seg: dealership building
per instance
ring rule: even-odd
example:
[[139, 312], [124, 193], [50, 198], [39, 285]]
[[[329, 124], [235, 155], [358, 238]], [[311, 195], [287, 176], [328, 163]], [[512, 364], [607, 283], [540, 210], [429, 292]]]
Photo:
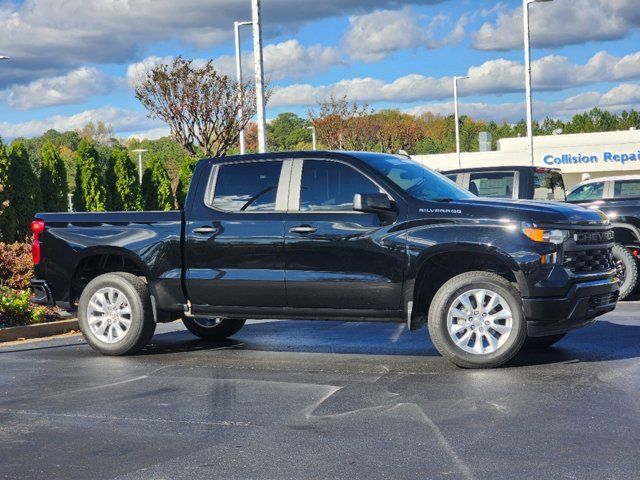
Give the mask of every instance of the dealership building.
[[[535, 136], [534, 141], [534, 166], [561, 169], [567, 189], [587, 178], [592, 178], [623, 175], [640, 175], [640, 130], [635, 130], [612, 132], [545, 136]], [[464, 168], [531, 165], [527, 144], [527, 138], [506, 138], [498, 141], [498, 151], [465, 152], [461, 154], [461, 166]], [[431, 168], [442, 171], [459, 168], [458, 155], [454, 154], [421, 155], [413, 156], [413, 159]]]

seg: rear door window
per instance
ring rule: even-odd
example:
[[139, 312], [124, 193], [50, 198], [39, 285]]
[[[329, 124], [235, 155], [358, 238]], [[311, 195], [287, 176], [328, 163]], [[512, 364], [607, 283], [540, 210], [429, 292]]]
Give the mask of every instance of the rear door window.
[[256, 212], [275, 211], [278, 186], [282, 167], [282, 161], [266, 161], [258, 162], [221, 165], [218, 169], [212, 198], [209, 203], [210, 206], [219, 210], [230, 212]]
[[566, 193], [562, 175], [558, 172], [553, 172], [543, 171], [534, 173], [534, 200], [545, 200], [566, 201]]
[[603, 197], [604, 187], [604, 182], [596, 182], [581, 186], [569, 194], [567, 199], [570, 201], [585, 201], [601, 199]]
[[614, 198], [631, 197], [640, 197], [640, 179], [638, 180], [632, 180], [616, 181], [614, 188]]
[[474, 194], [481, 197], [498, 198], [513, 198], [514, 186], [515, 172], [491, 172], [487, 173], [474, 173], [470, 174], [469, 191]]

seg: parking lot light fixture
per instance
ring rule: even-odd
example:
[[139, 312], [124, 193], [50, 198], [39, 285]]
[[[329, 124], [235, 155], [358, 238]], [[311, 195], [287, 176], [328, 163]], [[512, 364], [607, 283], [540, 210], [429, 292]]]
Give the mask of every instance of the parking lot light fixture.
[[531, 66], [530, 40], [529, 5], [533, 3], [540, 3], [554, 1], [552, 0], [523, 0], [523, 14], [524, 36], [525, 68], [525, 80], [526, 98], [528, 151], [532, 167], [534, 164], [533, 132], [532, 91]]
[[455, 124], [456, 146], [456, 150], [458, 161], [459, 168], [462, 168], [461, 163], [461, 158], [460, 135], [459, 117], [458, 94], [458, 81], [470, 78], [467, 76], [453, 76], [454, 98], [454, 110]]

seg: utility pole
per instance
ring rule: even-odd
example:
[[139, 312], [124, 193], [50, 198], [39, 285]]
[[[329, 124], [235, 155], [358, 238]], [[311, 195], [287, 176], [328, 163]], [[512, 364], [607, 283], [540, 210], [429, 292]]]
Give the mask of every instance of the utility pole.
[[523, 15], [524, 37], [525, 71], [525, 84], [526, 96], [527, 118], [527, 124], [528, 152], [532, 167], [535, 163], [534, 153], [533, 126], [532, 86], [531, 69], [530, 36], [529, 5], [533, 3], [549, 2], [554, 0], [523, 0]]
[[458, 81], [469, 78], [468, 76], [454, 76], [453, 80], [454, 94], [454, 107], [455, 127], [456, 147], [456, 151], [458, 159], [459, 168], [462, 168], [461, 161], [460, 133], [459, 118], [458, 86]]
[[138, 153], [138, 159], [139, 179], [139, 184], [142, 185], [143, 174], [142, 163], [142, 154], [149, 151], [146, 149], [137, 149], [132, 151], [135, 153]]
[[312, 133], [312, 148], [315, 152], [317, 149], [317, 143], [316, 130], [315, 126], [309, 126], [311, 127], [307, 127]]
[[254, 47], [255, 75], [256, 103], [257, 115], [258, 142], [259, 152], [264, 154], [267, 150], [266, 128], [265, 111], [265, 93], [263, 64], [262, 33], [260, 5], [260, 0], [252, 0], [253, 33]]
[[[242, 108], [244, 97], [244, 92], [241, 57], [241, 50], [240, 27], [250, 25], [253, 23], [249, 21], [244, 21], [242, 22], [234, 22], [235, 45], [236, 55], [236, 74], [239, 87], [239, 100], [238, 119], [242, 122], [243, 114], [243, 108]], [[242, 155], [246, 154], [245, 133], [244, 128], [240, 130], [239, 139], [240, 154]]]

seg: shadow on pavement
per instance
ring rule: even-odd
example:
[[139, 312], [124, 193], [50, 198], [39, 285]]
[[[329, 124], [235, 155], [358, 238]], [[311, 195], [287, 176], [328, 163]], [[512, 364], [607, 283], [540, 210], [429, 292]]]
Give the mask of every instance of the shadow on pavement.
[[[153, 343], [142, 351], [140, 355], [156, 355], [208, 350], [227, 350], [231, 349], [273, 352], [333, 353], [348, 354], [416, 356], [440, 356], [428, 338], [426, 330], [410, 333], [394, 324], [354, 323], [303, 321], [283, 321], [248, 324], [234, 338], [219, 342], [206, 341], [195, 338], [186, 330], [159, 334], [154, 337]], [[555, 346], [545, 349], [524, 350], [506, 366], [515, 367], [558, 363], [607, 361], [636, 358], [640, 357], [640, 325], [621, 325], [601, 320], [592, 326], [572, 332]]]

